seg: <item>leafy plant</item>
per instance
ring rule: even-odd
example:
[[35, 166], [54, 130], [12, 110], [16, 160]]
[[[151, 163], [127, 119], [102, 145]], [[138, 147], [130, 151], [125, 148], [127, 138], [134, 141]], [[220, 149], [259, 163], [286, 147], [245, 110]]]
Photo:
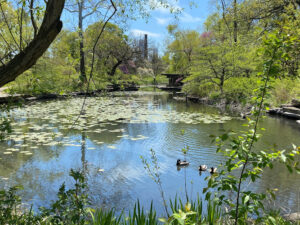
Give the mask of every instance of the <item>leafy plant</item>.
[[[284, 150], [280, 151], [273, 150], [269, 151], [254, 150], [254, 145], [258, 140], [260, 136], [258, 133], [259, 129], [259, 121], [264, 108], [268, 109], [265, 105], [265, 99], [268, 94], [268, 91], [272, 88], [270, 84], [270, 79], [277, 77], [280, 70], [280, 61], [282, 57], [290, 57], [288, 50], [295, 40], [289, 33], [289, 30], [280, 30], [267, 35], [264, 40], [264, 44], [261, 50], [262, 58], [264, 59], [263, 70], [260, 74], [261, 80], [260, 86], [256, 91], [257, 96], [252, 99], [255, 103], [255, 107], [252, 113], [254, 120], [248, 118], [248, 131], [244, 131], [239, 134], [232, 132], [223, 134], [215, 139], [217, 143], [217, 151], [222, 153], [227, 157], [223, 168], [220, 172], [219, 175], [208, 177], [208, 188], [203, 189], [208, 200], [211, 197], [213, 192], [207, 190], [211, 189], [216, 190], [214, 199], [219, 202], [218, 204], [228, 208], [228, 213], [234, 221], [234, 224], [245, 224], [249, 216], [254, 215], [260, 220], [264, 216], [265, 210], [263, 202], [268, 195], [264, 193], [257, 193], [251, 190], [242, 190], [243, 183], [249, 180], [253, 182], [260, 178], [262, 173], [265, 168], [273, 168], [274, 162], [278, 161], [286, 165], [287, 169], [291, 172], [295, 170], [300, 173], [299, 162], [296, 155], [300, 155], [300, 148], [295, 146], [288, 153]], [[236, 199], [231, 199], [226, 192], [233, 192]], [[275, 194], [269, 189], [270, 196], [275, 197]], [[229, 140], [229, 144], [225, 142]], [[239, 175], [234, 176], [236, 173]]]
[[48, 222], [56, 224], [62, 223], [63, 224], [85, 224], [87, 217], [87, 211], [86, 206], [88, 202], [87, 195], [83, 192], [86, 187], [85, 178], [83, 173], [79, 171], [75, 171], [71, 169], [70, 174], [75, 180], [75, 189], [70, 189], [66, 191], [65, 184], [62, 184], [57, 195], [58, 195], [58, 200], [52, 204], [49, 209], [41, 208], [42, 213], [42, 217], [47, 218]]
[[152, 149], [150, 149], [152, 165], [152, 168], [151, 166], [146, 159], [142, 156], [140, 156], [144, 165], [144, 167], [152, 179], [158, 186], [164, 206], [166, 214], [169, 216], [168, 208], [167, 203], [165, 197], [164, 191], [163, 189], [159, 170], [160, 168], [158, 164], [158, 160], [155, 151]]

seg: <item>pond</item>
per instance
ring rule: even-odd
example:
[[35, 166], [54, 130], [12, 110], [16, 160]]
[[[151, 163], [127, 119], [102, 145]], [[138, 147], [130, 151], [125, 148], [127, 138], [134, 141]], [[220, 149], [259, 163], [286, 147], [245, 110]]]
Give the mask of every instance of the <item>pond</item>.
[[[20, 192], [24, 202], [29, 205], [33, 204], [35, 211], [41, 206], [47, 206], [56, 199], [56, 194], [61, 184], [65, 182], [67, 187], [72, 187], [73, 181], [69, 174], [71, 168], [83, 170], [87, 178], [89, 196], [94, 207], [115, 207], [118, 211], [131, 209], [138, 198], [142, 205], [148, 208], [152, 200], [159, 214], [163, 214], [163, 208], [158, 187], [148, 175], [141, 160], [140, 156], [150, 160], [150, 149], [154, 150], [158, 158], [161, 173], [162, 185], [168, 199], [176, 195], [184, 199], [185, 189], [192, 198], [202, 197], [202, 190], [206, 185], [205, 177], [210, 173], [199, 174], [198, 167], [201, 163], [210, 166], [218, 166], [223, 160], [222, 155], [217, 154], [215, 144], [211, 142], [210, 134], [220, 134], [226, 130], [241, 130], [245, 120], [220, 114], [218, 110], [214, 108], [197, 104], [174, 101], [169, 94], [159, 93], [134, 92], [111, 96], [87, 98], [84, 112], [78, 117], [84, 98], [72, 98], [64, 100], [32, 103], [14, 109], [9, 112], [12, 122], [13, 131], [0, 145], [0, 188], [6, 188], [13, 185], [20, 184], [25, 188]], [[300, 211], [300, 176], [296, 174], [290, 174], [283, 166], [279, 165], [272, 170], [264, 171], [262, 179], [255, 183], [248, 183], [244, 188], [261, 191], [271, 188], [278, 188], [277, 199], [270, 206], [288, 211]], [[260, 126], [266, 128], [262, 139], [256, 145], [257, 149], [266, 150], [275, 146], [280, 149], [290, 149], [292, 143], [300, 146], [300, 126], [293, 121], [279, 118], [265, 117]], [[176, 160], [183, 157], [181, 149], [189, 145], [189, 151], [186, 157], [191, 166], [177, 171]], [[186, 189], [184, 180], [185, 175], [187, 183]], [[185, 131], [183, 136], [181, 130]]]

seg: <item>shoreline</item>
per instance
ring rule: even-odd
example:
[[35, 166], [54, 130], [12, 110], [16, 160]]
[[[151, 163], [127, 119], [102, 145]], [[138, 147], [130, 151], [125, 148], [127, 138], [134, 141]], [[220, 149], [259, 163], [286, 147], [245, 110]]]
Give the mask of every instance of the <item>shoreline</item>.
[[[243, 105], [243, 104], [236, 102], [229, 102], [228, 103], [226, 99], [218, 99], [214, 100], [206, 98], [202, 98], [195, 96], [183, 96], [181, 92], [173, 95], [173, 99], [177, 101], [190, 101], [190, 102], [202, 104], [212, 106], [217, 108], [221, 110], [222, 111], [228, 111], [233, 114], [239, 115], [244, 119], [249, 115], [251, 114], [251, 110], [252, 106], [248, 104]], [[274, 116], [277, 116], [286, 119], [294, 120], [296, 123], [300, 125], [300, 100], [293, 99], [291, 103], [282, 105], [279, 107], [274, 107], [266, 111], [267, 114]]]
[[[56, 99], [65, 99], [71, 97], [85, 97], [83, 96], [91, 97], [95, 97], [103, 93], [107, 93], [120, 91], [120, 89], [114, 88], [109, 88], [105, 89], [101, 89], [88, 92], [73, 92], [66, 94], [62, 94], [62, 95], [54, 93], [42, 94], [36, 95], [22, 94], [8, 95], [0, 96], [0, 104], [6, 104], [22, 102], [27, 102], [40, 101]], [[136, 87], [128, 87], [123, 89], [125, 90], [123, 91], [136, 91], [139, 89]]]

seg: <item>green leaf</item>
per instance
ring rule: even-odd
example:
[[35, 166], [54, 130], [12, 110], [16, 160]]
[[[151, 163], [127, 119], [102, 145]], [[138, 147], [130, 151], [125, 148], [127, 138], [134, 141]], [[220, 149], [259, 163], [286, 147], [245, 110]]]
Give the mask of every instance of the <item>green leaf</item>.
[[294, 172], [293, 171], [292, 167], [290, 165], [286, 165], [286, 166], [290, 173]]
[[247, 195], [244, 197], [243, 203], [245, 204], [249, 201], [250, 197], [251, 196]]

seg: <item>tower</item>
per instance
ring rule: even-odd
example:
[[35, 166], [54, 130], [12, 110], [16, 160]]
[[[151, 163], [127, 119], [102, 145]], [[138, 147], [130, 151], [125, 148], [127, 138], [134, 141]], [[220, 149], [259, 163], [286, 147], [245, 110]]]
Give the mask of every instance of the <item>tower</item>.
[[144, 36], [144, 59], [146, 59], [147, 61], [148, 57], [148, 36], [146, 33]]

